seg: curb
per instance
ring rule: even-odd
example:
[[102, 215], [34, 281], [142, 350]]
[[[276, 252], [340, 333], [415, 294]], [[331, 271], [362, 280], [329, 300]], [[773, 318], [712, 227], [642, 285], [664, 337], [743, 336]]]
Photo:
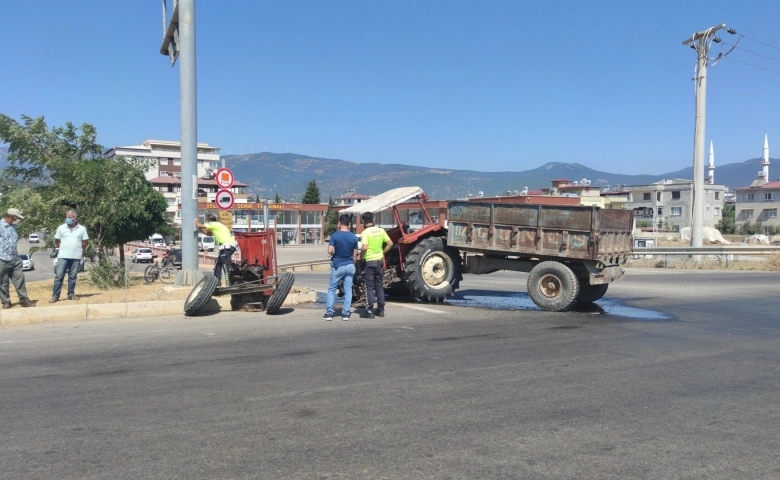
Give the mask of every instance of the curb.
[[[183, 306], [184, 300], [164, 300], [156, 301], [101, 304], [83, 304], [25, 308], [0, 311], [0, 327], [4, 327], [42, 323], [50, 323], [82, 320], [160, 316], [184, 315]], [[230, 296], [213, 297], [202, 311], [202, 313], [214, 313], [222, 311], [231, 311]], [[284, 301], [283, 306], [297, 305], [316, 301], [317, 295], [315, 291], [297, 293], [290, 293]]]

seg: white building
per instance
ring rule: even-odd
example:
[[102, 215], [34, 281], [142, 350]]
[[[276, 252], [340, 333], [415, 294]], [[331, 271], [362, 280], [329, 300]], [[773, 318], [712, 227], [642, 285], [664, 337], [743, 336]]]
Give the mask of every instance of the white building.
[[[158, 177], [168, 177], [181, 178], [181, 144], [177, 141], [155, 140], [145, 140], [141, 145], [108, 148], [104, 153], [105, 158], [134, 158], [151, 160], [152, 164], [145, 174], [147, 179], [151, 180]], [[199, 178], [207, 177], [219, 168], [220, 164], [219, 148], [210, 146], [206, 143], [197, 143], [197, 174]]]
[[[151, 164], [145, 173], [146, 179], [166, 198], [167, 204], [166, 214], [177, 226], [181, 227], [181, 146], [179, 141], [147, 140], [139, 145], [109, 148], [104, 153], [105, 158], [133, 158], [151, 160]], [[220, 165], [219, 148], [210, 146], [206, 143], [197, 143], [198, 202], [214, 202], [216, 194], [219, 188], [214, 179], [214, 174]], [[249, 200], [245, 190], [246, 184], [236, 181], [230, 190], [234, 195], [236, 203], [245, 203]]]

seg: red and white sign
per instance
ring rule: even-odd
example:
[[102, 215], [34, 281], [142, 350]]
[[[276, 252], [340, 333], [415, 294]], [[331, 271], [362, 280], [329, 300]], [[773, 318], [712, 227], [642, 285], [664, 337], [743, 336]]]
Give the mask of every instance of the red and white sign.
[[220, 168], [216, 171], [215, 180], [218, 186], [223, 189], [228, 189], [232, 187], [234, 183], [234, 176], [231, 170], [224, 168]]
[[215, 202], [218, 208], [223, 210], [227, 210], [233, 207], [235, 202], [235, 198], [233, 194], [230, 190], [224, 189], [219, 189], [216, 195]]

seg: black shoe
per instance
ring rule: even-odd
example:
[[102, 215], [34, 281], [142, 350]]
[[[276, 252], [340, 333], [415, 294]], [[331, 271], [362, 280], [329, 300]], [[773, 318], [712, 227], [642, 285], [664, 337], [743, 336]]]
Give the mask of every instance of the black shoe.
[[384, 309], [379, 309], [379, 308], [374, 311], [376, 312], [374, 312], [377, 317], [383, 317], [385, 316]]
[[35, 305], [29, 299], [25, 298], [25, 299], [20, 300], [19, 304], [23, 307], [34, 307]]
[[360, 318], [372, 319], [376, 317], [371, 309], [366, 309], [366, 311], [360, 314]]
[[328, 321], [332, 321], [333, 319], [333, 314], [329, 313], [325, 313], [322, 318], [323, 320]]
[[346, 314], [342, 314], [342, 320], [344, 321], [348, 321], [350, 318], [350, 314], [348, 313]]

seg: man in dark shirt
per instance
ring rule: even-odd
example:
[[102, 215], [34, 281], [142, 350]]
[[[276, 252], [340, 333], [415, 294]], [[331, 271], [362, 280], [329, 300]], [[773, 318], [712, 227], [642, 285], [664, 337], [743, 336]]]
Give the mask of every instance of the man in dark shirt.
[[333, 320], [335, 296], [339, 284], [343, 279], [344, 297], [342, 312], [342, 320], [347, 321], [350, 317], [350, 311], [352, 299], [352, 292], [353, 278], [355, 274], [355, 266], [359, 253], [357, 237], [354, 233], [350, 232], [350, 217], [343, 213], [339, 218], [339, 230], [332, 234], [327, 249], [332, 261], [331, 271], [326, 301], [326, 313], [322, 316], [325, 321]]

